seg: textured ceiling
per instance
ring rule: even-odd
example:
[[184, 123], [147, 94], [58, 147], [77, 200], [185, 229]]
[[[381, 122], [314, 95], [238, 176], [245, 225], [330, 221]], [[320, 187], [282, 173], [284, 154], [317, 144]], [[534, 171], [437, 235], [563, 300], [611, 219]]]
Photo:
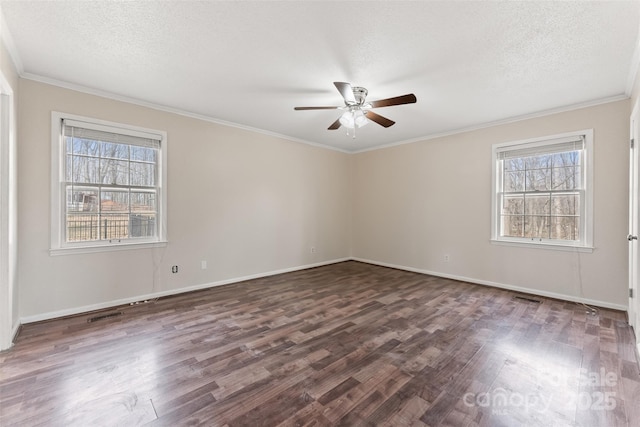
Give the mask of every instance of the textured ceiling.
[[[23, 77], [94, 91], [309, 142], [354, 151], [443, 134], [546, 111], [628, 95], [630, 78], [636, 69], [640, 2], [556, 2], [288, 1], [2, 1], [3, 31]], [[359, 130], [355, 141], [345, 135], [344, 129], [330, 131], [326, 129], [339, 115], [339, 110], [294, 111], [293, 106], [342, 105], [342, 99], [331, 82], [344, 81], [369, 89], [368, 101], [414, 92], [418, 103], [374, 110], [397, 123], [386, 129], [373, 123]]]

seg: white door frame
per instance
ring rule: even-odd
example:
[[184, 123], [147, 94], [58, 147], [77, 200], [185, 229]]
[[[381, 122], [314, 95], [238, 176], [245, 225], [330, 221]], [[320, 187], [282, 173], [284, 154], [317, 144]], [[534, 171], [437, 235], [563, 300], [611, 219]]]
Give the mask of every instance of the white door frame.
[[14, 319], [15, 311], [15, 293], [17, 289], [16, 272], [17, 238], [17, 200], [16, 167], [15, 115], [13, 105], [13, 91], [4, 75], [0, 71], [0, 351], [11, 347], [13, 339], [19, 325]]
[[636, 340], [640, 341], [640, 309], [639, 286], [640, 274], [639, 270], [640, 264], [640, 252], [638, 236], [640, 232], [640, 138], [639, 130], [640, 126], [640, 97], [634, 107], [630, 119], [630, 140], [633, 141], [630, 145], [630, 158], [629, 175], [630, 179], [629, 190], [629, 233], [628, 237], [629, 243], [629, 287], [630, 291], [628, 312], [629, 322], [634, 329], [636, 336]]

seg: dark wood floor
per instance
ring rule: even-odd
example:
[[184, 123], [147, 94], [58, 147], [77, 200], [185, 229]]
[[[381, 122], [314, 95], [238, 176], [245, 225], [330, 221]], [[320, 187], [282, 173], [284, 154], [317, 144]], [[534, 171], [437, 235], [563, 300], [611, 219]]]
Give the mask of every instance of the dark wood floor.
[[381, 425], [400, 426], [640, 426], [640, 377], [632, 332], [622, 312], [604, 309], [590, 315], [581, 305], [544, 298], [539, 303], [515, 298], [513, 292], [354, 262], [349, 262], [230, 285], [115, 309], [123, 315], [90, 322], [97, 313], [24, 326], [13, 348], [0, 354], [0, 426], [129, 426], [140, 425], [277, 426]]

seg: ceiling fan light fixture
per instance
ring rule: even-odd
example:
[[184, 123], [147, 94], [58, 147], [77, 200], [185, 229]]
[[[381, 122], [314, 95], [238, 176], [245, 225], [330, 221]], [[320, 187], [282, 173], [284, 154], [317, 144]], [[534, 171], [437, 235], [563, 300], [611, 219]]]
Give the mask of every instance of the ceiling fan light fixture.
[[340, 124], [345, 127], [351, 129], [355, 126], [355, 122], [353, 119], [353, 113], [350, 112], [352, 111], [345, 111], [340, 118]]
[[345, 111], [342, 115], [339, 120], [341, 125], [347, 128], [353, 129], [355, 125], [355, 122], [353, 114], [351, 111]]
[[366, 116], [364, 111], [358, 108], [359, 109], [350, 109], [344, 112], [340, 118], [339, 121], [341, 125], [349, 129], [353, 129], [357, 126], [359, 128], [366, 125], [369, 121]]
[[367, 118], [363, 110], [359, 109], [353, 112], [354, 121], [356, 126], [361, 127], [367, 124], [369, 120]]

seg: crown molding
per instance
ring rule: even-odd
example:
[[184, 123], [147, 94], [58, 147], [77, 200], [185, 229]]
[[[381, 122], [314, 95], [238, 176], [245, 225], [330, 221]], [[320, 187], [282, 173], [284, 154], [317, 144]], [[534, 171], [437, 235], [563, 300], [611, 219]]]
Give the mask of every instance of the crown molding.
[[498, 126], [523, 121], [576, 110], [619, 101], [628, 99], [630, 98], [625, 94], [618, 95], [597, 99], [541, 111], [537, 112], [489, 122], [439, 133], [428, 135], [366, 149], [354, 151], [352, 153], [360, 153], [409, 144], [431, 140], [454, 135]]
[[153, 103], [100, 90], [28, 73], [22, 73], [21, 77], [26, 79], [87, 94], [101, 97], [178, 115], [260, 134], [316, 147], [349, 154], [353, 154], [376, 150], [435, 139], [516, 122], [537, 118], [623, 100], [630, 99], [628, 95], [622, 94], [546, 110], [466, 127], [396, 142], [360, 150], [346, 150], [269, 131], [215, 118], [163, 105]]
[[150, 102], [135, 98], [116, 94], [98, 89], [75, 84], [25, 72], [20, 75], [21, 78], [62, 88], [82, 93], [100, 97], [143, 107], [199, 120], [225, 126], [239, 129], [272, 137], [339, 152], [349, 153], [349, 151], [326, 145], [293, 137], [278, 133], [216, 118], [188, 111]]

